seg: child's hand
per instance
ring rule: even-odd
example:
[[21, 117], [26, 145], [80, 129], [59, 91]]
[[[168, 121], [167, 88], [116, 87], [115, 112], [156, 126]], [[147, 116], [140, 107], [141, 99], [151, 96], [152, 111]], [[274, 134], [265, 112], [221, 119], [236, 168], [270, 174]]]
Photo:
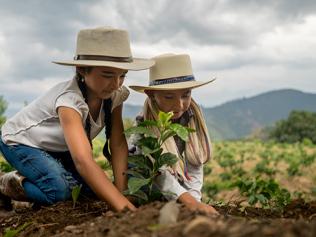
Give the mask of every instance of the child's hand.
[[178, 200], [191, 210], [196, 210], [206, 213], [204, 214], [208, 214], [219, 215], [219, 214], [216, 210], [216, 209], [211, 206], [204, 203], [198, 202], [192, 195], [187, 192], [181, 195]]
[[195, 209], [205, 213], [206, 214], [219, 215], [219, 214], [215, 208], [210, 205], [203, 203], [198, 203], [195, 208]]

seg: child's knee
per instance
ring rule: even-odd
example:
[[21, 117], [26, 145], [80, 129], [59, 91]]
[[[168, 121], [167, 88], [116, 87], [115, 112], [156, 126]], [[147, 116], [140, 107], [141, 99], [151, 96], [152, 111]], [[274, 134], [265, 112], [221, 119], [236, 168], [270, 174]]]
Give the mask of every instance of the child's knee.
[[67, 180], [63, 177], [59, 177], [56, 181], [56, 189], [55, 198], [55, 202], [64, 201], [65, 201], [71, 198], [71, 195], [72, 187]]
[[48, 204], [52, 204], [60, 201], [64, 201], [70, 199], [71, 195], [71, 191], [73, 187], [73, 185], [69, 182], [65, 176], [66, 175], [57, 175], [59, 176], [51, 177], [42, 177], [46, 180], [42, 182], [41, 181], [41, 186], [40, 188], [45, 195], [46, 195]]

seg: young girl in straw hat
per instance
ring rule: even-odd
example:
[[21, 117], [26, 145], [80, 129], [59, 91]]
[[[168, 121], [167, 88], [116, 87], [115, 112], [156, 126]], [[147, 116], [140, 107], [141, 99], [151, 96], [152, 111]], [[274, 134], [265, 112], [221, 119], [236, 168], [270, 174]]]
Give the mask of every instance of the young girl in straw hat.
[[[122, 115], [122, 104], [129, 95], [127, 88], [122, 86], [127, 70], [141, 70], [149, 68], [154, 62], [150, 60], [133, 58], [131, 53], [128, 33], [123, 30], [103, 27], [99, 28], [81, 30], [78, 35], [75, 60], [54, 62], [62, 65], [75, 66], [76, 73], [73, 79], [58, 84], [41, 97], [30, 104], [5, 123], [2, 128], [0, 139], [0, 150], [6, 159], [17, 171], [8, 173], [0, 177], [0, 194], [2, 198], [11, 198], [17, 200], [26, 200], [45, 205], [69, 199], [71, 195], [72, 188], [78, 185], [82, 185], [81, 191], [85, 193], [94, 193], [101, 199], [107, 202], [116, 210], [121, 210], [126, 207], [132, 210], [136, 208], [120, 193], [126, 189], [126, 178], [123, 173], [127, 168], [127, 158], [128, 152], [126, 140], [123, 134]], [[114, 185], [93, 159], [91, 141], [105, 126], [106, 134], [110, 141], [109, 145], [114, 176]]]
[[[203, 164], [211, 158], [211, 145], [206, 125], [201, 110], [195, 101], [191, 97], [191, 90], [211, 82], [212, 81], [202, 82], [196, 81], [193, 76], [190, 58], [188, 55], [165, 54], [153, 58], [155, 62], [154, 66], [150, 68], [150, 81], [148, 86], [130, 86], [134, 91], [146, 93], [148, 97], [144, 103], [143, 114], [137, 117], [137, 122], [150, 119], [151, 120], [156, 120], [159, 111], [167, 112], [174, 111], [173, 121], [194, 129], [196, 132], [190, 134], [187, 144], [178, 137], [169, 138], [163, 145], [164, 150], [175, 154], [181, 158], [172, 169], [163, 168], [156, 181], [157, 187], [165, 193], [169, 193], [165, 197], [168, 199], [176, 199], [190, 208], [199, 210], [208, 213], [218, 213], [214, 208], [201, 202], [201, 190], [203, 182]], [[130, 141], [135, 148], [136, 141], [134, 136]]]

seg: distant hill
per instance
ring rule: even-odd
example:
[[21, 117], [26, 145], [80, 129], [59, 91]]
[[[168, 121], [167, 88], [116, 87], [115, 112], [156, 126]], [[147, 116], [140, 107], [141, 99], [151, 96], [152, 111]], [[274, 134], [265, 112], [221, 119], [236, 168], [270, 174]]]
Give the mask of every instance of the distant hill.
[[[278, 120], [287, 118], [287, 117], [292, 110], [303, 110], [316, 112], [316, 94], [306, 93], [295, 90], [287, 89], [268, 92], [252, 97], [234, 100], [212, 108], [203, 108], [203, 110], [210, 133], [212, 138], [217, 140], [228, 139], [236, 139], [245, 137], [254, 131], [261, 128], [272, 125]], [[142, 107], [140, 106], [124, 104], [123, 117], [134, 118], [138, 114]]]
[[257, 129], [272, 125], [278, 120], [287, 118], [287, 117], [292, 110], [297, 110], [316, 111], [316, 94], [305, 93], [295, 90], [278, 90], [261, 94], [253, 97], [240, 99], [225, 103], [219, 106], [211, 108], [205, 108], [204, 112], [211, 135], [217, 139], [235, 139], [244, 137], [250, 134]]

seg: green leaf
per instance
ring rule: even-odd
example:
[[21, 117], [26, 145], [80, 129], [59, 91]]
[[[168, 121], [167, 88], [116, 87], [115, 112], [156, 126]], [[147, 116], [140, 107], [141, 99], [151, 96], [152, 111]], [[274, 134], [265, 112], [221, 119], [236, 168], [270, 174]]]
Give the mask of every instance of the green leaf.
[[156, 160], [160, 157], [163, 152], [163, 149], [161, 148], [159, 148], [156, 152], [152, 154], [152, 157]]
[[146, 126], [151, 126], [158, 127], [158, 125], [157, 121], [151, 120], [146, 120], [144, 121], [138, 124], [140, 125], [137, 126], [148, 127]]
[[145, 177], [140, 173], [134, 170], [129, 169], [129, 171], [128, 169], [125, 173], [134, 176], [132, 177], [143, 178]]
[[187, 141], [189, 136], [189, 133], [187, 129], [181, 125], [175, 123], [170, 125], [170, 129], [176, 133], [183, 141]]
[[132, 127], [125, 130], [124, 133], [128, 136], [129, 136], [133, 134], [139, 134], [146, 135], [150, 137], [156, 137], [156, 136], [153, 131], [150, 128], [139, 126], [135, 127]]
[[254, 205], [257, 201], [256, 197], [254, 196], [256, 195], [251, 195], [248, 200], [248, 202], [250, 205]]
[[128, 163], [132, 165], [133, 166], [144, 169], [151, 170], [153, 167], [153, 165], [151, 161], [146, 157], [142, 155], [133, 155], [128, 157]]
[[262, 204], [266, 204], [268, 200], [265, 196], [261, 194], [257, 194], [256, 197], [260, 202]]
[[170, 121], [173, 116], [173, 112], [169, 112], [167, 113], [160, 111], [159, 110], [158, 119], [159, 119], [158, 122], [159, 123], [164, 127], [168, 126], [170, 123]]
[[10, 164], [5, 161], [0, 161], [0, 171], [2, 171], [6, 173], [10, 172], [11, 171], [15, 170]]
[[73, 209], [75, 206], [77, 201], [80, 194], [81, 189], [82, 185], [81, 184], [77, 186], [76, 186], [72, 189], [72, 193], [73, 205]]
[[197, 131], [195, 129], [187, 127], [185, 127], [189, 133]]
[[141, 190], [136, 191], [138, 192], [131, 194], [134, 196], [146, 202], [148, 201], [148, 197], [146, 193]]
[[128, 188], [130, 192], [130, 194], [134, 194], [142, 187], [146, 185], [150, 182], [150, 179], [145, 179], [133, 177], [128, 180]]
[[17, 229], [6, 228], [4, 233], [4, 237], [14, 237], [22, 231], [28, 226], [32, 223], [27, 223], [29, 222], [25, 223], [17, 228]]
[[155, 169], [157, 170], [164, 165], [171, 166], [177, 162], [178, 161], [178, 157], [175, 155], [169, 152], [167, 153], [165, 153], [160, 156], [155, 163]]
[[157, 148], [159, 148], [158, 139], [155, 137], [144, 137], [146, 138], [142, 138], [138, 140], [137, 145], [140, 146], [144, 147], [144, 146], [149, 148], [153, 150]]
[[157, 152], [161, 149], [159, 148], [157, 148], [152, 150], [146, 147], [142, 147], [142, 152], [144, 156], [147, 156]]
[[174, 136], [177, 134], [173, 131], [168, 129], [161, 133], [161, 138], [160, 136], [161, 143], [164, 143], [165, 141], [166, 140], [170, 137]]

